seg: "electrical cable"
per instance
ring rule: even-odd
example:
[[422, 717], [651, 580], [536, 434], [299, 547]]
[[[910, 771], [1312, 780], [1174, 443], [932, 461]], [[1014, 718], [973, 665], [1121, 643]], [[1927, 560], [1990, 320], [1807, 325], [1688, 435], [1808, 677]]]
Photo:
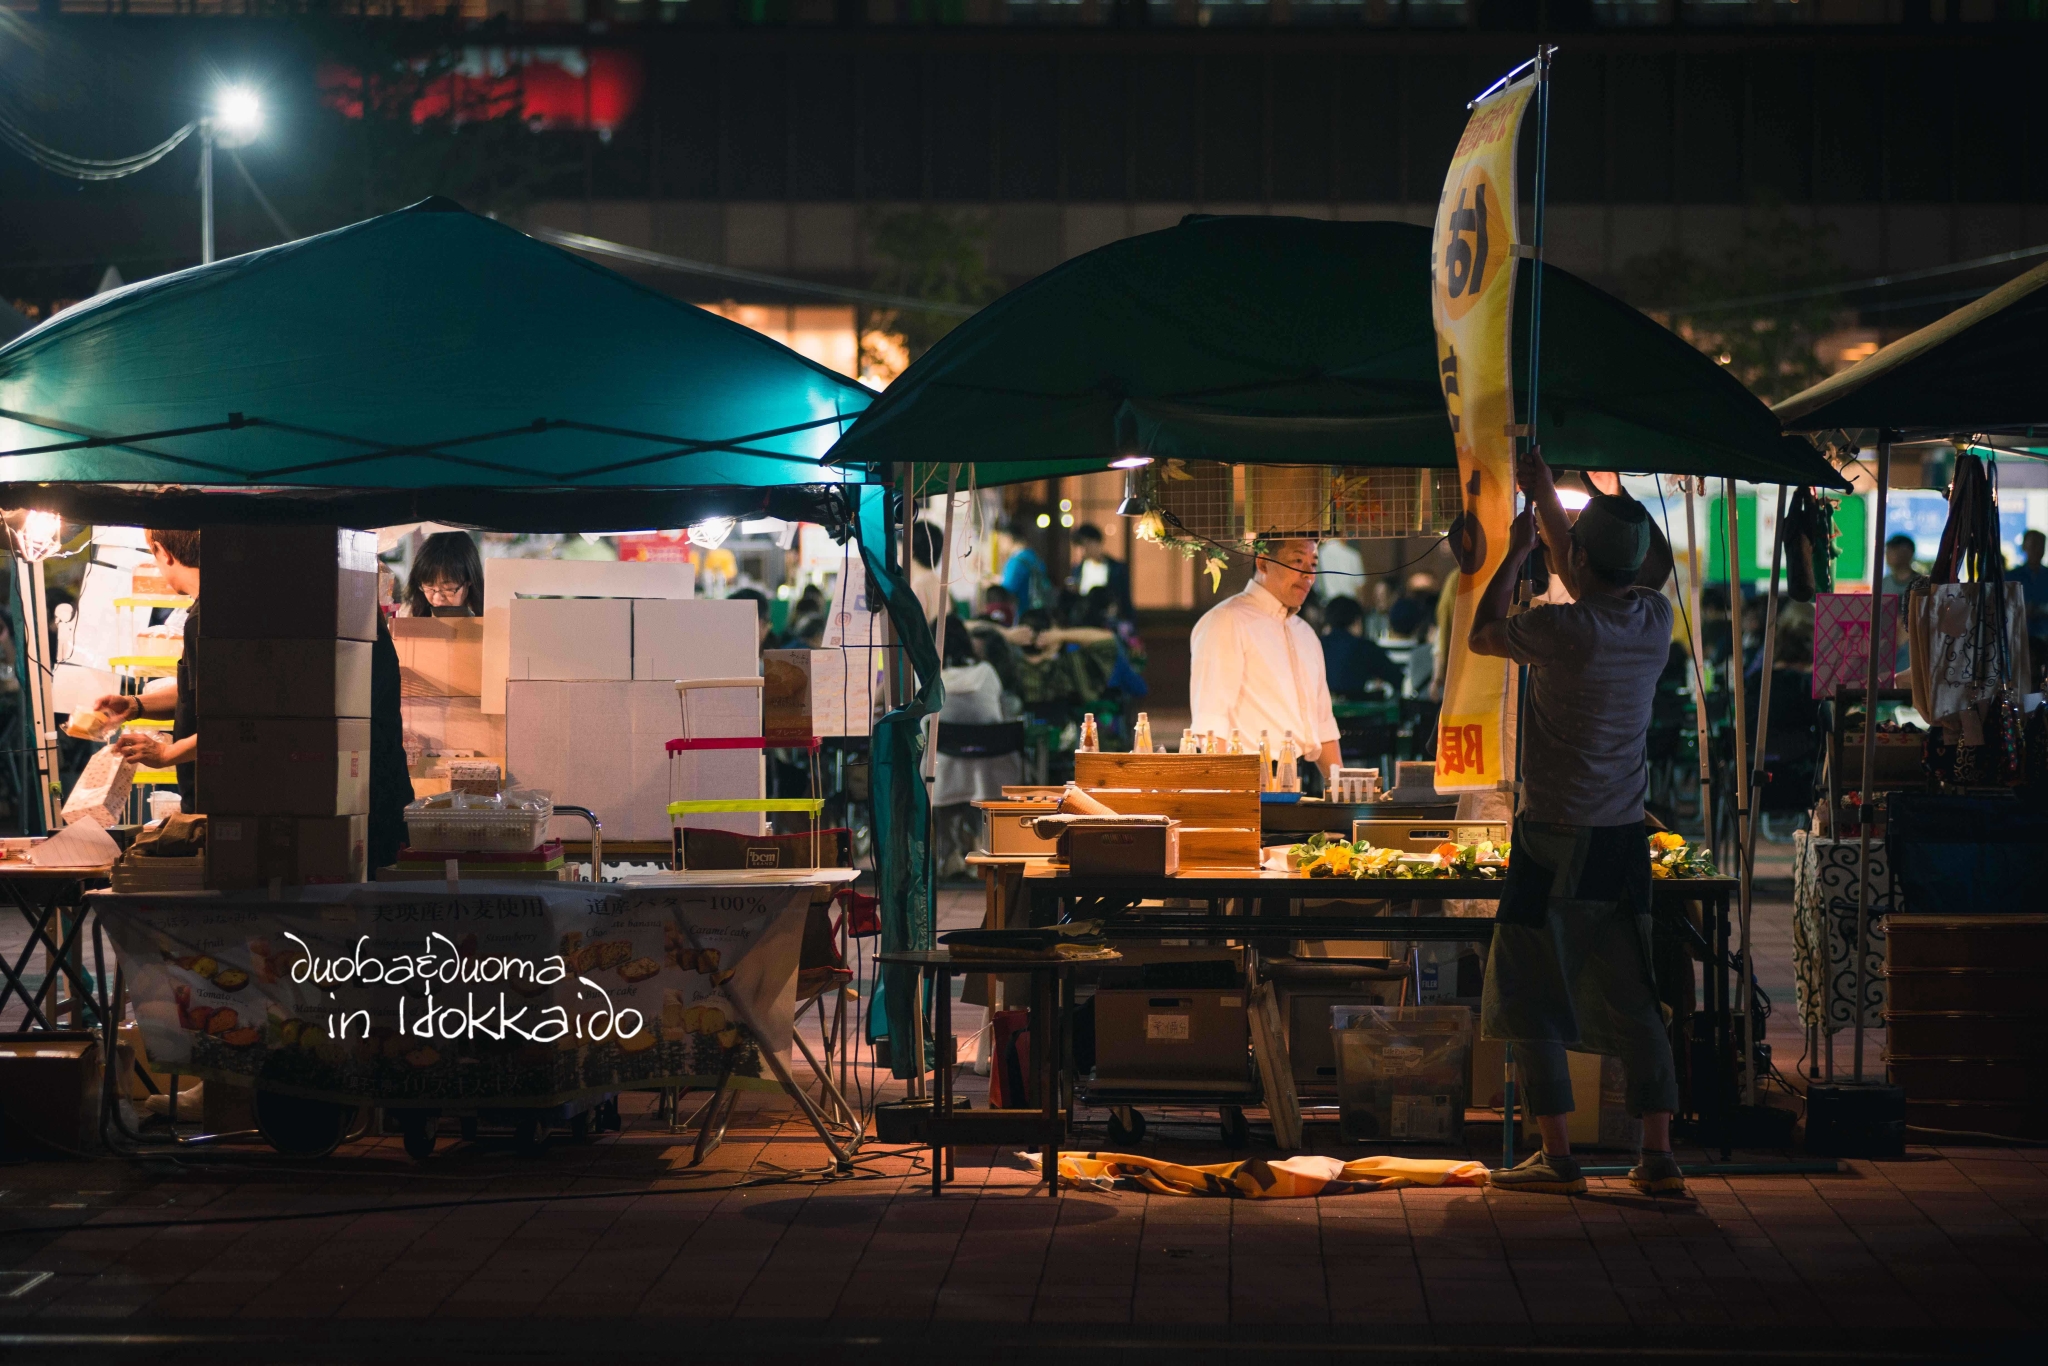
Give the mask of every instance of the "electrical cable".
[[0, 140], [45, 170], [80, 181], [101, 182], [124, 178], [151, 167], [175, 150], [199, 128], [198, 121], [187, 123], [162, 142], [143, 152], [122, 158], [98, 159], [75, 157], [39, 141], [0, 115]]

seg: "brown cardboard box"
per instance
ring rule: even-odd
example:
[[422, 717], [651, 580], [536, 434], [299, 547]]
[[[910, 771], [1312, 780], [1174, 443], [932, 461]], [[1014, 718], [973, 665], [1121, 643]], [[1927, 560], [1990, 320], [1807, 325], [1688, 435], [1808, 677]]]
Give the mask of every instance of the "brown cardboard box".
[[373, 644], [364, 641], [324, 639], [223, 639], [208, 635], [195, 643], [194, 685], [202, 731], [209, 717], [369, 717], [371, 704]]
[[808, 649], [764, 651], [762, 655], [763, 673], [762, 713], [763, 735], [769, 747], [805, 747], [813, 736], [811, 696], [811, 653]]
[[1179, 873], [1179, 821], [1170, 821], [1156, 824], [1141, 824], [1129, 822], [1077, 823], [1070, 825], [1063, 837], [1069, 866], [1074, 875], [1170, 875]]
[[401, 708], [405, 746], [410, 756], [477, 757], [502, 756], [506, 751], [506, 715], [483, 713], [479, 697], [448, 696], [403, 698]]
[[211, 718], [202, 723], [197, 750], [198, 809], [208, 814], [254, 810], [276, 815], [332, 817], [365, 814], [369, 808], [370, 722], [364, 718]]
[[410, 696], [457, 696], [476, 697], [481, 695], [483, 624], [482, 618], [421, 618], [395, 617], [389, 624], [399, 659], [406, 693]]
[[274, 877], [286, 885], [366, 881], [367, 877], [367, 815], [311, 818], [211, 814], [208, 821], [206, 885], [210, 889], [235, 890], [266, 887]]
[[0, 1036], [0, 1146], [18, 1152], [30, 1146], [58, 1153], [89, 1151], [99, 1148], [98, 1102], [101, 1089], [101, 1060], [98, 1036], [90, 1032], [40, 1031]]
[[202, 635], [224, 639], [337, 638], [370, 642], [376, 638], [378, 569], [375, 534], [331, 527], [219, 525], [204, 528], [203, 554], [206, 573], [200, 606]]

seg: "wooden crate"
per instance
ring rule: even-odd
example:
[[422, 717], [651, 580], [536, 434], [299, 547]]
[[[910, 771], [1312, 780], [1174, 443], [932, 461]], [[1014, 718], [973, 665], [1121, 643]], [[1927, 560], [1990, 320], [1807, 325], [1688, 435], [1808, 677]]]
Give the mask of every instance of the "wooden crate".
[[2048, 1018], [2037, 987], [2040, 972], [2048, 963], [2048, 915], [1922, 915], [1896, 914], [1886, 918], [1888, 985], [1886, 1060], [1894, 1083], [1906, 1088], [1908, 1123], [1936, 1129], [2036, 1138], [2048, 1130]]
[[1257, 756], [1102, 753], [1076, 754], [1076, 784], [1117, 813], [1127, 815], [1163, 815], [1181, 822], [1181, 867], [1186, 868], [1254, 868], [1258, 866], [1261, 815]]

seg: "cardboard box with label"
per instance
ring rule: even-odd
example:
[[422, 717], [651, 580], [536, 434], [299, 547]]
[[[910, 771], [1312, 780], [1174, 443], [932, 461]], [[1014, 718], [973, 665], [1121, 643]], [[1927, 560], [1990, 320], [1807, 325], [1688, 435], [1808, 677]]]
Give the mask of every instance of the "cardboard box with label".
[[208, 635], [195, 643], [194, 688], [205, 716], [264, 717], [369, 717], [371, 705], [373, 643], [359, 640], [277, 639], [223, 639]]
[[310, 818], [212, 814], [208, 818], [206, 885], [209, 889], [238, 890], [266, 887], [273, 879], [288, 885], [361, 882], [367, 879], [367, 815]]
[[814, 733], [811, 697], [811, 652], [807, 650], [771, 650], [762, 652], [762, 733], [768, 747], [807, 746]]
[[205, 570], [200, 627], [202, 635], [230, 639], [324, 638], [374, 641], [376, 637], [378, 568], [375, 533], [330, 527], [217, 525], [203, 528]]
[[484, 622], [481, 618], [397, 617], [389, 625], [401, 668], [402, 688], [406, 696], [481, 696]]
[[366, 814], [369, 808], [370, 721], [365, 718], [238, 718], [209, 716], [202, 721], [196, 758], [199, 788], [197, 809], [209, 813], [254, 810], [276, 815], [305, 816], [340, 816]]
[[613, 598], [520, 598], [510, 604], [510, 644], [507, 680], [573, 681], [621, 681], [633, 678], [632, 627], [632, 601]]

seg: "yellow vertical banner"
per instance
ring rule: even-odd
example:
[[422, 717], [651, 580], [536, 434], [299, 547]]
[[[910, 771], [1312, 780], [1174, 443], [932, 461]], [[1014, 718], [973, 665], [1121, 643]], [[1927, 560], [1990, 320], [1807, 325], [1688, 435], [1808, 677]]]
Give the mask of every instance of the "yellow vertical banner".
[[1476, 102], [1449, 169], [1437, 211], [1432, 240], [1432, 302], [1442, 384], [1454, 436], [1464, 509], [1450, 540], [1459, 567], [1451, 639], [1438, 645], [1449, 650], [1439, 722], [1435, 786], [1444, 791], [1493, 789], [1511, 780], [1513, 756], [1507, 739], [1511, 668], [1506, 660], [1472, 655], [1468, 643], [1475, 606], [1503, 557], [1513, 511], [1515, 424], [1512, 366], [1518, 212], [1516, 156], [1522, 117], [1537, 86], [1533, 73]]

